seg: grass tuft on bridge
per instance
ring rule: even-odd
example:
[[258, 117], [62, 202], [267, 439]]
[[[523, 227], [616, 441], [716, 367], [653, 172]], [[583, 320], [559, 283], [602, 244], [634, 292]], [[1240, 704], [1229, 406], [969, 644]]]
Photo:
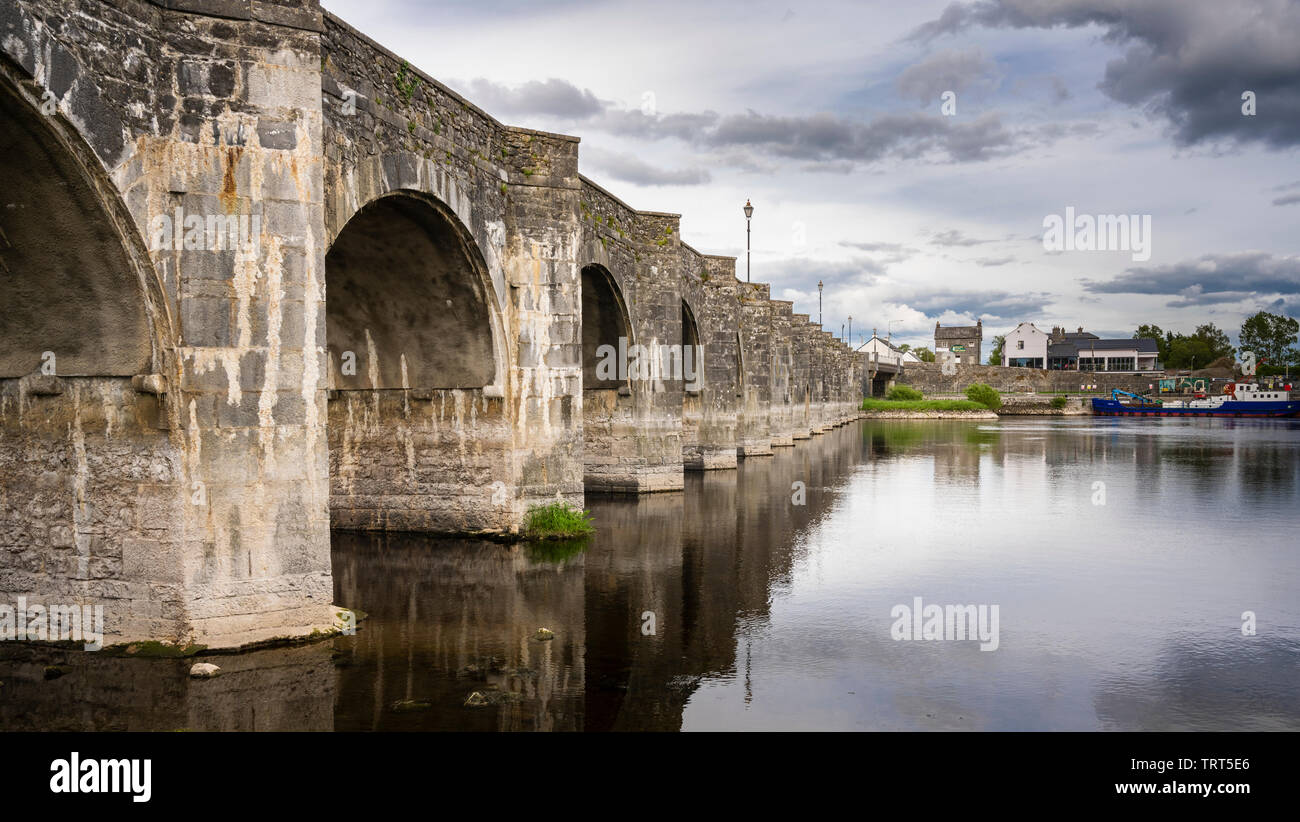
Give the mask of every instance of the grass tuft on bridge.
[[531, 539], [552, 540], [571, 539], [592, 534], [595, 530], [590, 519], [589, 512], [574, 507], [564, 502], [556, 502], [545, 505], [535, 505], [530, 507], [526, 515], [524, 528], [525, 536]]

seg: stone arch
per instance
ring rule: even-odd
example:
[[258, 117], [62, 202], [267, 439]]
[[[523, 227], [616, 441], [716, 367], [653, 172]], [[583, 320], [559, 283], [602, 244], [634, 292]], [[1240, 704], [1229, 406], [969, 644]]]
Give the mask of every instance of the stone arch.
[[704, 352], [695, 313], [684, 297], [681, 301], [681, 350], [680, 361], [682, 365], [681, 375], [686, 392], [698, 393], [704, 384]]
[[[582, 358], [584, 390], [608, 390], [631, 386], [631, 375], [627, 373], [625, 354], [635, 343], [633, 324], [621, 289], [613, 276], [605, 266], [594, 262], [581, 269], [582, 311]], [[624, 376], [620, 379], [608, 379], [609, 370], [597, 367], [609, 354], [611, 349], [602, 349], [611, 345], [616, 358], [612, 365]]]
[[20, 377], [39, 370], [48, 351], [54, 353], [54, 373], [71, 377], [125, 377], [149, 373], [165, 373], [165, 358], [174, 345], [173, 326], [161, 282], [137, 226], [97, 157], [77, 129], [58, 113], [41, 114], [40, 88], [21, 79], [11, 66], [0, 60], [0, 189], [5, 207], [0, 210], [0, 268], [0, 378]]
[[329, 386], [333, 389], [485, 389], [489, 394], [502, 395], [505, 376], [503, 325], [491, 277], [470, 233], [456, 215], [438, 199], [420, 192], [400, 189], [374, 199], [354, 213], [336, 235], [326, 256], [326, 343], [329, 354]]

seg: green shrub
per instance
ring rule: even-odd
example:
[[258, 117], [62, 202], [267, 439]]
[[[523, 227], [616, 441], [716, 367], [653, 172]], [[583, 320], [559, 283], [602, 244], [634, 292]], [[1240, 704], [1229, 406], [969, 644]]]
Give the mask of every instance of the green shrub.
[[1068, 398], [1064, 396], [1057, 396], [1052, 398], [1051, 403], [1052, 408], [1057, 409], [1064, 409], [1068, 402]]
[[975, 383], [968, 387], [966, 391], [966, 395], [969, 400], [976, 402], [991, 410], [995, 410], [1001, 407], [1002, 403], [999, 393], [989, 385], [981, 383]]
[[891, 401], [917, 401], [923, 399], [923, 393], [910, 386], [904, 385], [895, 385], [889, 389], [884, 398]]
[[589, 518], [589, 512], [575, 508], [564, 502], [557, 502], [545, 505], [535, 505], [530, 507], [525, 518], [524, 532], [527, 537], [534, 539], [569, 539], [590, 534], [595, 530]]

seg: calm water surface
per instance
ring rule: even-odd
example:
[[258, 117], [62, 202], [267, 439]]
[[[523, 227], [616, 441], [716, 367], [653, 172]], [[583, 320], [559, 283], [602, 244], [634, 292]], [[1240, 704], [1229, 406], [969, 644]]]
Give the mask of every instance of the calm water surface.
[[[0, 652], [0, 728], [424, 730], [1007, 729], [1300, 729], [1300, 424], [1219, 420], [1024, 419], [993, 422], [860, 422], [741, 465], [739, 471], [687, 474], [685, 493], [588, 501], [599, 532], [583, 546], [513, 547], [480, 541], [334, 534], [336, 602], [368, 613], [357, 635], [307, 646], [209, 658], [227, 672], [210, 682], [187, 679], [188, 661], [123, 659], [8, 644]], [[919, 596], [927, 603], [999, 605], [1000, 646], [988, 653], [969, 641], [894, 641], [890, 610]], [[1256, 614], [1256, 636], [1241, 633], [1244, 611]], [[50, 663], [70, 672], [49, 682], [41, 674]], [[555, 632], [550, 642], [531, 638], [540, 626]], [[806, 504], [793, 503], [803, 482]]]

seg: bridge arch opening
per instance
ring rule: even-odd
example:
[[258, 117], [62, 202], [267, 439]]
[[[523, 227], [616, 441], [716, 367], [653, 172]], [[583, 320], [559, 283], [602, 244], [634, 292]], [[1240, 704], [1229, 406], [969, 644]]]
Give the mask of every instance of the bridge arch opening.
[[329, 354], [329, 386], [334, 389], [473, 389], [494, 385], [498, 380], [496, 315], [487, 271], [467, 230], [446, 207], [431, 198], [409, 192], [396, 192], [374, 200], [352, 216], [332, 244], [326, 256], [326, 341]]
[[0, 59], [0, 534], [0, 601], [67, 602], [68, 591], [104, 604], [103, 630], [109, 644], [117, 638], [165, 635], [179, 630], [180, 618], [159, 610], [158, 598], [180, 601], [180, 539], [168, 512], [185, 490], [182, 473], [185, 457], [165, 428], [170, 424], [164, 397], [135, 391], [131, 377], [159, 373], [174, 377], [165, 353], [175, 343], [165, 294], [147, 250], [144, 235], [84, 134], [59, 110], [42, 113], [43, 90]]
[[629, 315], [621, 291], [610, 272], [598, 263], [584, 266], [581, 272], [582, 306], [582, 354], [584, 391], [630, 389], [632, 376], [628, 361], [634, 344]]
[[55, 115], [45, 116], [29, 101], [5, 69], [0, 86], [0, 264], [0, 378], [14, 378], [38, 372], [73, 377], [127, 377], [152, 371], [161, 341], [155, 333], [145, 286], [152, 273], [139, 236], [132, 237], [126, 215], [94, 157], [62, 132]]
[[505, 344], [499, 307], [486, 264], [469, 230], [445, 204], [424, 193], [398, 190], [371, 201], [346, 221], [325, 257], [329, 475], [331, 528], [341, 530], [443, 533], [506, 532], [516, 527], [517, 475], [510, 460], [512, 428], [503, 389]]
[[681, 302], [681, 351], [680, 360], [682, 369], [681, 374], [685, 390], [689, 393], [699, 393], [704, 383], [703, 365], [704, 361], [704, 353], [701, 346], [698, 326], [693, 312], [684, 298]]

